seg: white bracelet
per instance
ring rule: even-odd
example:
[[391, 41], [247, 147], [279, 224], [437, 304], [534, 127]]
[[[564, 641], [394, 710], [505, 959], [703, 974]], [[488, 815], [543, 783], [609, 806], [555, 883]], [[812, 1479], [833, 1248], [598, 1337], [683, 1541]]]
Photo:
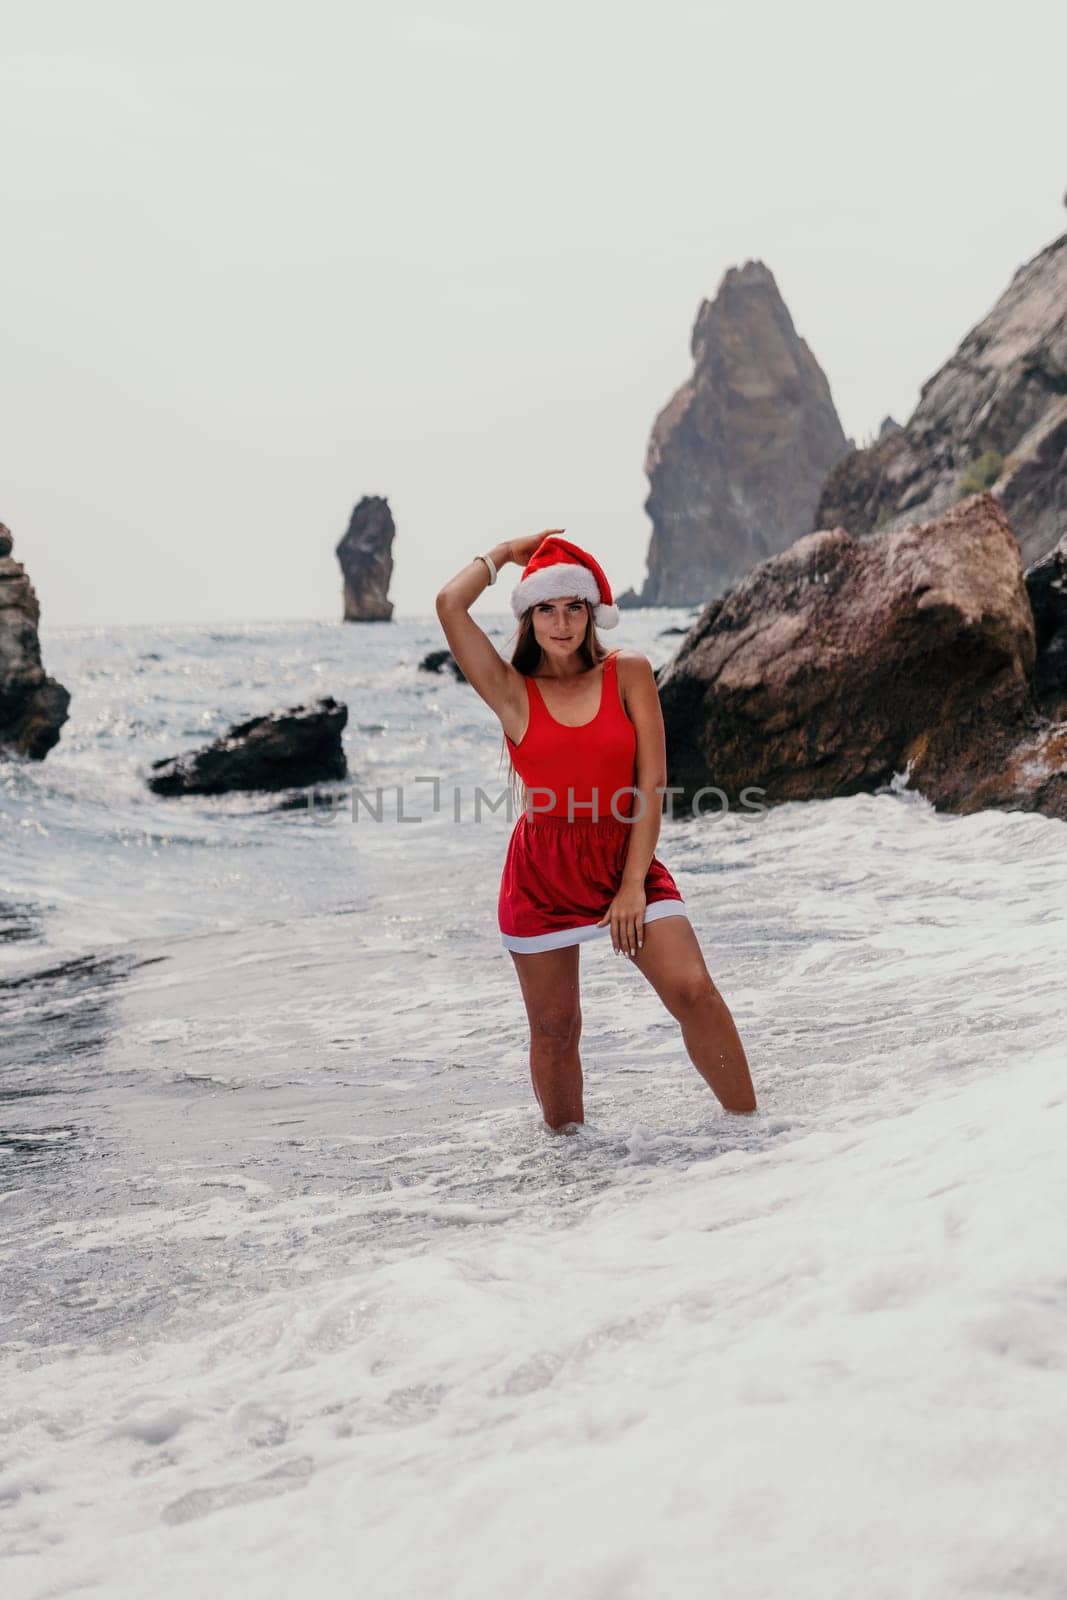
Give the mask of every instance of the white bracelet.
[[489, 582], [491, 587], [497, 580], [498, 572], [490, 557], [484, 554], [480, 554], [471, 559], [480, 559], [486, 563], [490, 576]]

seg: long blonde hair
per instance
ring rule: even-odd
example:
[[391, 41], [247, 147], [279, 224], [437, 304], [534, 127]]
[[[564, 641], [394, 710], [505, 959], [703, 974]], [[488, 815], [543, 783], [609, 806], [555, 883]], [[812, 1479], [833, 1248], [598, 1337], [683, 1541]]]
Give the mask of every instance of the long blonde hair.
[[[533, 626], [533, 606], [522, 612], [515, 637], [516, 643], [510, 659], [513, 666], [525, 677], [533, 676], [543, 660], [543, 652], [536, 639]], [[591, 603], [586, 601], [587, 622], [585, 634], [578, 650], [585, 670], [590, 670], [604, 660], [611, 652], [604, 647], [598, 637]], [[510, 815], [516, 816], [528, 806], [528, 792], [526, 784], [514, 767], [506, 737], [502, 735], [501, 763], [507, 762], [507, 780], [511, 804]]]

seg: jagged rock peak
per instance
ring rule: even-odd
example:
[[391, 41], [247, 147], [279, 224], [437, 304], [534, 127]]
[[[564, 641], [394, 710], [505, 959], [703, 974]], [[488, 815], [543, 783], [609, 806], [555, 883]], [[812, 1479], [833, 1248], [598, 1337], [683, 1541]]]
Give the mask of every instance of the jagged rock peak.
[[700, 303], [690, 342], [694, 370], [655, 419], [644, 464], [651, 490], [644, 506], [654, 525], [648, 553], [648, 576], [639, 598], [642, 605], [695, 604], [720, 594], [764, 558], [784, 548], [807, 529], [827, 470], [849, 449], [825, 377], [807, 344], [797, 333], [770, 269], [759, 260], [726, 270], [713, 300]]
[[772, 272], [760, 260], [749, 260], [741, 267], [729, 267], [723, 275], [713, 300], [703, 300], [697, 314], [691, 336], [690, 349], [695, 362], [706, 359], [709, 341], [720, 336], [720, 319], [744, 316], [739, 296], [762, 292], [775, 315], [780, 311], [792, 334], [796, 337], [791, 318], [779, 292]]
[[392, 545], [396, 529], [388, 501], [382, 496], [364, 496], [354, 508], [347, 531], [336, 547], [343, 578], [343, 617], [344, 621], [390, 620], [394, 608], [387, 595], [393, 568]]

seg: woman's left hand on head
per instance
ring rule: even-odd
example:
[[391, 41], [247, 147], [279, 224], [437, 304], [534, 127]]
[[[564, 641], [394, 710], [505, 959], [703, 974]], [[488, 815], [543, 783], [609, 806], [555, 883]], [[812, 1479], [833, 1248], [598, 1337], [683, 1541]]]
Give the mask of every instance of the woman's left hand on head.
[[621, 887], [607, 910], [595, 926], [600, 927], [610, 923], [612, 942], [615, 953], [624, 953], [632, 957], [643, 947], [643, 941], [646, 898], [643, 888], [635, 885]]

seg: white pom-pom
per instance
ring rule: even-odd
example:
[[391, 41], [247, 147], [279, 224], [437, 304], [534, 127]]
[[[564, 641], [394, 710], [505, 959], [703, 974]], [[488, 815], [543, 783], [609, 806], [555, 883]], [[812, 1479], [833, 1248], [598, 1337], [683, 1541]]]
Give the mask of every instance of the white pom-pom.
[[609, 629], [616, 627], [620, 620], [618, 607], [614, 604], [609, 604], [601, 602], [595, 609], [595, 621], [598, 628]]

